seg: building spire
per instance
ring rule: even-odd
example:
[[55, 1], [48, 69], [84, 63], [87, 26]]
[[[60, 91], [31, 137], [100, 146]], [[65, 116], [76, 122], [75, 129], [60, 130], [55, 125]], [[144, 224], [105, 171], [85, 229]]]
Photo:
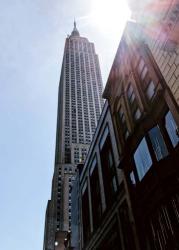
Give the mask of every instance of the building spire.
[[71, 36], [80, 36], [79, 32], [76, 27], [76, 21], [74, 17], [74, 26], [73, 30], [71, 34]]
[[76, 29], [76, 21], [74, 17], [74, 29]]

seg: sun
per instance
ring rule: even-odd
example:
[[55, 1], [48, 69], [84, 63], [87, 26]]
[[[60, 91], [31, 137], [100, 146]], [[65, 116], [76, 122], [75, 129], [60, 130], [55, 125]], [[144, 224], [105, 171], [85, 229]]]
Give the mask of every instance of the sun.
[[92, 2], [90, 18], [92, 23], [102, 32], [107, 33], [112, 35], [122, 31], [125, 25], [126, 21], [130, 19], [131, 13], [131, 12], [127, 4], [126, 0], [93, 0]]

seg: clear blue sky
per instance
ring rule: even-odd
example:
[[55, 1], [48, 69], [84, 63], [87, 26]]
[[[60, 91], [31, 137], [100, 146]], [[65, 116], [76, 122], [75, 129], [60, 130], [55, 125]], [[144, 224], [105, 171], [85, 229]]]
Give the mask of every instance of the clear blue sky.
[[58, 86], [60, 75], [60, 71], [65, 38], [67, 34], [71, 33], [73, 26], [73, 20], [75, 15], [77, 21], [77, 25], [81, 35], [85, 36], [95, 43], [96, 49], [100, 59], [103, 78], [105, 83], [116, 50], [119, 39], [115, 40], [106, 34], [101, 33], [85, 19], [81, 19], [80, 17], [87, 15], [90, 7], [88, 0], [1, 0], [0, 17], [1, 28], [0, 29], [0, 166], [1, 172], [0, 177], [0, 238], [1, 249], [6, 250], [38, 250], [42, 249], [43, 241], [44, 221], [47, 200], [50, 198], [51, 186], [54, 163], [56, 119]]

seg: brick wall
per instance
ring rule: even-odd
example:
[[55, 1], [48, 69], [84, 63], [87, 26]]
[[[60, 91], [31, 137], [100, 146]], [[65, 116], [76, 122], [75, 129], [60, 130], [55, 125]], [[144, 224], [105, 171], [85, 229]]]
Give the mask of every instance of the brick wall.
[[[133, 8], [133, 17], [142, 25], [143, 29], [143, 37], [145, 41], [148, 45], [151, 50], [154, 57], [168, 85], [171, 90], [178, 105], [179, 105], [179, 0], [152, 0], [144, 2], [142, 1], [139, 6], [141, 8]], [[137, 4], [136, 0], [130, 0], [130, 2]]]
[[169, 49], [165, 48], [164, 49], [165, 43], [164, 41], [160, 41], [160, 36], [155, 40], [153, 44], [151, 42], [149, 45], [153, 54], [154, 57], [163, 75], [165, 80], [172, 92], [178, 105], [179, 105], [179, 46], [175, 46], [175, 47], [171, 52]]

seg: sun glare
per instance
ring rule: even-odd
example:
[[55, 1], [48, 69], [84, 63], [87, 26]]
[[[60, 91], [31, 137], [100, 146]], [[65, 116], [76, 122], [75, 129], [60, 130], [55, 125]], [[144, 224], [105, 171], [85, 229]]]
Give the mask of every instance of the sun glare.
[[131, 19], [130, 18], [131, 13], [128, 6], [126, 2], [126, 0], [93, 0], [92, 2], [92, 6], [91, 19], [92, 23], [99, 28], [101, 32], [103, 32], [108, 33], [112, 35], [119, 32], [123, 32], [122, 31], [127, 20]]

